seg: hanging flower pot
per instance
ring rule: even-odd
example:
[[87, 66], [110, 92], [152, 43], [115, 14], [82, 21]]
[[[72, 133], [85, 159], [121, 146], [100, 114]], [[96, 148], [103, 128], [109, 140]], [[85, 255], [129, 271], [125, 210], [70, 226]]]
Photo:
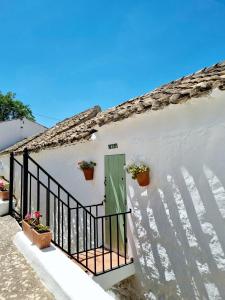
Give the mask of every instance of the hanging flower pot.
[[84, 171], [83, 172], [86, 180], [93, 180], [94, 174], [94, 168], [86, 168], [82, 170]]
[[96, 165], [96, 163], [92, 161], [88, 162], [86, 161], [82, 161], [78, 163], [79, 167], [83, 172], [86, 180], [93, 180], [94, 174], [94, 168]]
[[149, 173], [150, 171], [149, 167], [144, 164], [138, 164], [140, 165], [135, 164], [131, 164], [126, 167], [127, 172], [131, 174], [133, 179], [137, 179], [138, 184], [143, 187], [144, 186], [148, 186], [150, 183], [150, 177]]
[[149, 171], [145, 171], [137, 174], [137, 179], [139, 186], [148, 186], [150, 184], [150, 180]]

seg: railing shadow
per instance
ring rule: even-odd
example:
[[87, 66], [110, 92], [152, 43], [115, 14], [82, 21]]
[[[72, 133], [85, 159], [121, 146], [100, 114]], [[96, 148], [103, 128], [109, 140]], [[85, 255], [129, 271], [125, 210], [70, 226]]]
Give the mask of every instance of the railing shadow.
[[218, 176], [207, 166], [200, 166], [191, 173], [186, 167], [182, 167], [171, 175], [164, 175], [160, 182], [161, 190], [153, 186], [144, 189], [134, 185], [128, 187], [129, 201], [133, 209], [131, 225], [133, 237], [132, 246], [135, 251], [134, 256], [136, 264], [136, 269], [142, 282], [143, 294], [145, 299], [189, 299], [225, 299], [225, 259], [224, 255], [225, 245], [224, 223], [225, 215], [225, 191], [224, 186]]

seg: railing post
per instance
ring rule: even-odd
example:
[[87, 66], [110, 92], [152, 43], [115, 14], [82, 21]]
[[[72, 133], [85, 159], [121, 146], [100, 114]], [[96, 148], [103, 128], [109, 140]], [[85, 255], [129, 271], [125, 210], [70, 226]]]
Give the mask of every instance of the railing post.
[[70, 206], [68, 206], [67, 210], [68, 208], [68, 253], [70, 256], [71, 252], [71, 213]]
[[96, 224], [97, 226], [97, 220], [99, 219], [95, 218], [94, 219], [94, 273], [95, 275], [98, 273], [96, 272], [97, 270], [96, 254], [96, 247], [97, 249], [96, 240], [96, 232], [97, 228]]
[[124, 222], [124, 251], [125, 265], [127, 262], [127, 235], [126, 220], [126, 216], [127, 215], [123, 214]]
[[25, 148], [23, 154], [23, 193], [22, 210], [22, 218], [24, 219], [28, 211], [28, 152], [27, 148]]
[[13, 203], [13, 198], [14, 182], [14, 154], [12, 151], [10, 154], [10, 178], [9, 195], [9, 214], [12, 215]]
[[50, 224], [50, 179], [48, 176], [48, 187], [46, 195], [46, 225], [49, 226]]

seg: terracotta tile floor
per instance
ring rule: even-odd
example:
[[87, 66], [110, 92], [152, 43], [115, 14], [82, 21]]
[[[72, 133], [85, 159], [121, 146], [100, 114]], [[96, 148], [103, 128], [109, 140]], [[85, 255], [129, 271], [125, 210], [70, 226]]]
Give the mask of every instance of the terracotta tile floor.
[[[110, 257], [112, 256], [112, 268], [118, 267], [118, 263], [120, 266], [125, 264], [125, 259], [123, 256], [119, 256], [119, 263], [118, 260], [118, 255], [114, 252], [112, 252], [111, 256], [109, 250], [105, 249], [104, 250], [104, 270], [106, 271], [110, 269], [111, 269]], [[95, 261], [94, 259], [95, 255], [94, 250], [89, 250], [87, 253], [87, 260], [86, 257], [86, 252], [79, 253], [79, 262], [86, 266], [86, 260], [87, 262], [87, 266], [90, 270], [94, 272], [95, 268]], [[103, 272], [103, 250], [102, 248], [98, 248], [97, 250], [96, 248], [96, 272], [99, 273]], [[127, 263], [129, 263], [129, 259], [127, 257]], [[77, 254], [75, 254], [74, 257], [77, 258]]]

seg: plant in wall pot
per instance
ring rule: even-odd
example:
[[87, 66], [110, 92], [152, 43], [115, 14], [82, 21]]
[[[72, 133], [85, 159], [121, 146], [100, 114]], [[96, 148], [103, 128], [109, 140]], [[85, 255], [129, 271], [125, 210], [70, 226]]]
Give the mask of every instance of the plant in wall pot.
[[27, 214], [25, 218], [22, 222], [22, 226], [24, 233], [39, 249], [43, 249], [49, 247], [51, 242], [52, 236], [52, 234], [48, 226], [46, 226], [40, 223], [40, 218], [42, 217], [39, 211], [36, 211], [32, 214]]
[[150, 174], [150, 169], [147, 165], [143, 164], [136, 164], [134, 163], [127, 166], [126, 167], [126, 171], [130, 174], [131, 174], [133, 179], [137, 179], [139, 185], [142, 186], [148, 186], [150, 183], [150, 177], [149, 172]]
[[94, 174], [94, 168], [96, 165], [96, 163], [92, 161], [86, 162], [88, 161], [82, 161], [78, 162], [78, 164], [79, 167], [83, 172], [86, 180], [93, 180]]
[[9, 200], [9, 184], [7, 183], [2, 179], [0, 179], [0, 199], [3, 200]]

